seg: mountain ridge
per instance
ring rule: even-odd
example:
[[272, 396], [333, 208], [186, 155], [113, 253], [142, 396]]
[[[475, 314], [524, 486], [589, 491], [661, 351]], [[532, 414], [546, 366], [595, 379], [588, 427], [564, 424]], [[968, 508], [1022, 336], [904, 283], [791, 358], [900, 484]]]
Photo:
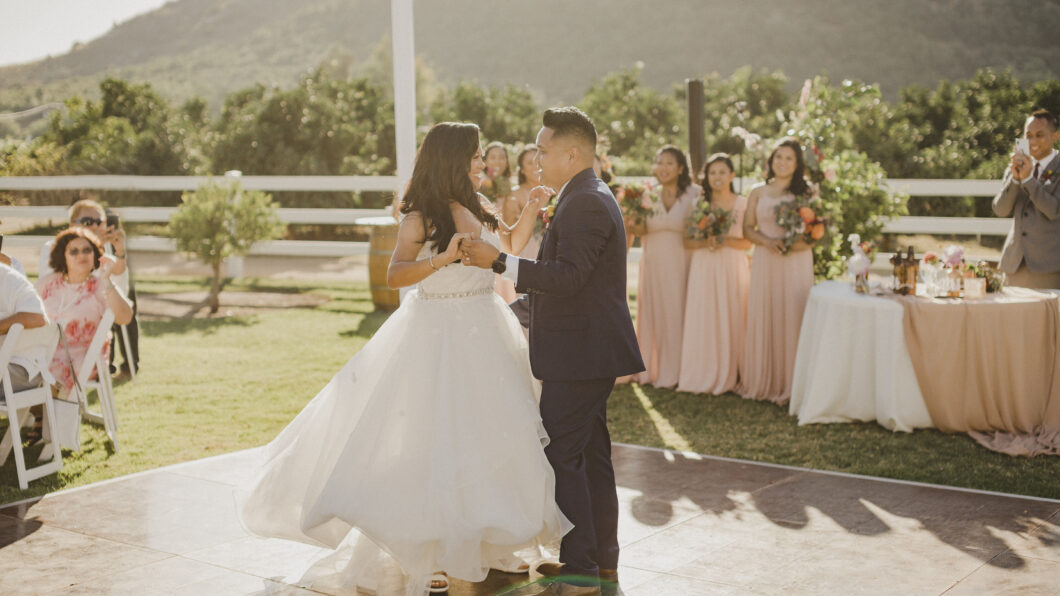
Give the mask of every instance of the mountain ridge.
[[[689, 77], [715, 72], [724, 76], [741, 67], [783, 71], [793, 82], [824, 72], [836, 79], [853, 78], [879, 84], [886, 97], [896, 97], [900, 88], [915, 84], [934, 87], [940, 79], [970, 78], [979, 68], [1011, 69], [1024, 82], [1060, 77], [1060, 37], [1054, 33], [1060, 21], [1060, 0], [897, 0], [887, 3], [858, 0], [842, 3], [817, 0], [778, 4], [763, 0], [746, 0], [738, 4], [716, 0], [659, 0], [649, 3], [626, 0], [567, 2], [563, 0], [503, 1], [486, 5], [468, 0], [416, 3], [416, 50], [445, 86], [462, 80], [527, 87], [543, 102], [576, 102], [592, 82], [607, 73], [643, 62], [643, 83], [665, 90]], [[30, 63], [0, 67], [0, 110], [15, 110], [77, 94], [92, 96], [99, 81], [107, 75], [149, 82], [173, 102], [202, 95], [216, 110], [227, 93], [258, 83], [285, 86], [294, 84], [299, 75], [330, 59], [363, 66], [390, 32], [389, 3], [384, 0], [176, 0], [119, 24], [99, 38], [76, 46], [66, 54]]]

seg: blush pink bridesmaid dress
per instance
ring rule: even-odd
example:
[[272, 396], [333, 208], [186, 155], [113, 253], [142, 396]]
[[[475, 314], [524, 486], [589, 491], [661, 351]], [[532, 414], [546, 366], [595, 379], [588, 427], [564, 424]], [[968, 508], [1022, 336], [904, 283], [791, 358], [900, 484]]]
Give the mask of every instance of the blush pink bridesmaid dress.
[[[788, 402], [791, 395], [795, 356], [803, 315], [810, 291], [814, 285], [813, 250], [804, 250], [781, 255], [762, 247], [756, 247], [752, 263], [747, 318], [747, 331], [739, 393], [745, 398], [770, 401], [780, 404]], [[759, 231], [774, 238], [782, 237], [785, 232], [777, 225], [775, 209], [782, 202], [793, 199], [791, 193], [776, 197], [760, 196], [755, 213]]]
[[[702, 248], [692, 251], [688, 276], [678, 390], [692, 393], [721, 394], [736, 389], [744, 354], [750, 274], [750, 266], [746, 250], [723, 246], [715, 250]], [[743, 238], [742, 227], [747, 201], [745, 197], [737, 196], [733, 209], [733, 223], [726, 236], [732, 238]]]
[[669, 211], [657, 200], [653, 213], [646, 219], [646, 233], [642, 238], [643, 251], [640, 262], [637, 303], [637, 335], [646, 370], [635, 377], [636, 382], [667, 388], [677, 386], [681, 359], [681, 346], [688, 263], [687, 251], [682, 244], [688, 218], [701, 192], [701, 186], [691, 184], [677, 199]]

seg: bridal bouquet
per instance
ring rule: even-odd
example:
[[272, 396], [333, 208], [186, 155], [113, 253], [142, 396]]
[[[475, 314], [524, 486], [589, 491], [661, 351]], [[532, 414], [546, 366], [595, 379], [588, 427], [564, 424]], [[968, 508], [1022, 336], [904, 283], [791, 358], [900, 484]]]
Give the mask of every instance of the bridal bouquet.
[[709, 238], [721, 237], [728, 232], [734, 221], [733, 212], [719, 207], [714, 207], [707, 201], [700, 201], [694, 208], [688, 220], [687, 236], [694, 240], [701, 240]]
[[643, 224], [647, 216], [652, 213], [654, 206], [651, 193], [651, 189], [635, 182], [621, 186], [616, 197], [624, 215], [631, 218], [633, 222], [638, 225]]
[[817, 200], [814, 196], [805, 198], [798, 198], [781, 203], [776, 208], [777, 225], [786, 232], [783, 239], [784, 253], [788, 252], [797, 240], [802, 239], [809, 243], [819, 240], [825, 235], [827, 223], [825, 219], [820, 217], [815, 210]]

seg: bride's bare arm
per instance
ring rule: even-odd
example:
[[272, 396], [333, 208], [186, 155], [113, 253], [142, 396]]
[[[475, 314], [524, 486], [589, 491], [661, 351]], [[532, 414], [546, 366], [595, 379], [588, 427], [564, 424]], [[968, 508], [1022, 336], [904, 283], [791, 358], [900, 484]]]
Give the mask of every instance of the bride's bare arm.
[[509, 253], [518, 255], [525, 248], [532, 236], [540, 211], [555, 192], [550, 188], [543, 186], [538, 186], [531, 190], [528, 199], [519, 216], [519, 220], [513, 225], [509, 241], [509, 246], [504, 247], [502, 242], [502, 250]]
[[426, 240], [426, 233], [422, 216], [415, 212], [407, 215], [399, 225], [397, 243], [387, 273], [387, 283], [391, 290], [416, 284], [443, 267], [459, 259], [459, 243], [469, 234], [455, 234], [449, 244], [448, 248], [444, 253], [417, 260], [417, 256]]

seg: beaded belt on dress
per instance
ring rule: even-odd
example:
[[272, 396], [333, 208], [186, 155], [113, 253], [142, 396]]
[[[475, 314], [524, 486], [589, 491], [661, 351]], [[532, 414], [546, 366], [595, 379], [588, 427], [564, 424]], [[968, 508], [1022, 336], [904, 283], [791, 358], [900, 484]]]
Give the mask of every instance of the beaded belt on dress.
[[464, 298], [492, 294], [494, 290], [491, 286], [477, 289], [462, 292], [448, 293], [430, 293], [426, 292], [421, 288], [419, 292], [420, 299], [428, 300], [439, 300]]

